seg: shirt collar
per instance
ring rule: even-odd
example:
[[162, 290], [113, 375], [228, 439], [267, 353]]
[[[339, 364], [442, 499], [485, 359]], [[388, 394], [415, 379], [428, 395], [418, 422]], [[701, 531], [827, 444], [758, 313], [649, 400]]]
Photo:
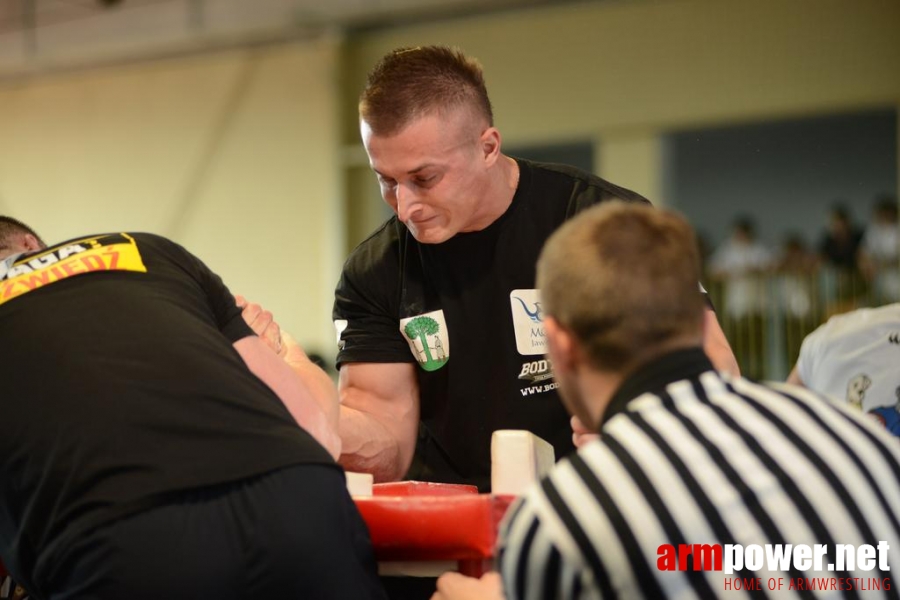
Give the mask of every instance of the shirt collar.
[[608, 422], [617, 414], [626, 410], [630, 401], [645, 393], [661, 390], [667, 385], [676, 381], [696, 376], [706, 371], [714, 370], [710, 361], [700, 347], [675, 350], [658, 357], [643, 365], [627, 377], [614, 394], [604, 413], [601, 423], [601, 427]]
[[13, 254], [1, 260], [0, 261], [0, 279], [6, 276], [7, 272], [12, 268], [14, 264], [18, 259], [26, 254], [25, 252]]

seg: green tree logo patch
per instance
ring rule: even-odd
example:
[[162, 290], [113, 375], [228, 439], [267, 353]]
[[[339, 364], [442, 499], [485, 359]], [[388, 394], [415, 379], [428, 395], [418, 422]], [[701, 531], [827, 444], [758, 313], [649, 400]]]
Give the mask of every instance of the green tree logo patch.
[[442, 309], [404, 319], [400, 320], [400, 329], [421, 368], [427, 371], [434, 371], [444, 366], [449, 361], [449, 337]]

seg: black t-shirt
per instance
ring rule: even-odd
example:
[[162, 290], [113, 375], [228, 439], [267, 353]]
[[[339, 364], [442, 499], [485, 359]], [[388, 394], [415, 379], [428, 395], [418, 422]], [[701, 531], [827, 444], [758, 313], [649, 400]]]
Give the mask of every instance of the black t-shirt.
[[224, 283], [200, 261], [177, 244], [155, 235], [122, 233], [79, 238], [18, 259], [7, 272], [0, 268], [0, 343], [4, 349], [0, 369], [0, 407], [5, 425], [0, 440], [0, 556], [15, 577], [26, 585], [50, 575], [59, 556], [87, 530], [162, 502], [168, 493], [238, 480], [299, 463], [335, 464], [325, 450], [295, 422], [278, 397], [246, 367], [232, 343], [252, 334]]
[[557, 460], [573, 450], [568, 415], [559, 400], [547, 360], [539, 297], [535, 288], [535, 265], [543, 244], [556, 228], [581, 210], [610, 198], [647, 202], [642, 196], [571, 167], [518, 160], [521, 178], [509, 210], [484, 230], [458, 234], [442, 244], [420, 244], [394, 216], [353, 252], [346, 262], [337, 288], [333, 315], [340, 334], [338, 365], [357, 362], [383, 363], [416, 362], [421, 404], [421, 425], [414, 463], [407, 477], [432, 481], [472, 483], [487, 491], [490, 481], [490, 438], [497, 429], [528, 429], [554, 445]]

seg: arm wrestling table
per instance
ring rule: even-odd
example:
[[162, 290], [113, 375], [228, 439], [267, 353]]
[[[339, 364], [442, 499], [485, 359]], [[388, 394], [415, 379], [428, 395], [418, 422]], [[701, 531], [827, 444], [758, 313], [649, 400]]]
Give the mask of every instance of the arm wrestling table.
[[368, 527], [376, 558], [379, 562], [379, 572], [383, 575], [435, 576], [449, 570], [456, 570], [467, 575], [478, 577], [492, 568], [498, 525], [515, 496], [509, 495], [478, 494], [475, 486], [441, 484], [409, 481], [397, 483], [375, 484], [372, 497], [354, 497], [357, 506]]
[[550, 469], [554, 460], [553, 448], [545, 441], [526, 431], [496, 431], [492, 438], [492, 494], [479, 494], [475, 486], [410, 481], [372, 485], [353, 498], [368, 528], [381, 575], [436, 576], [450, 570], [457, 570], [463, 574], [478, 577], [492, 568], [499, 524], [513, 500], [527, 487]]

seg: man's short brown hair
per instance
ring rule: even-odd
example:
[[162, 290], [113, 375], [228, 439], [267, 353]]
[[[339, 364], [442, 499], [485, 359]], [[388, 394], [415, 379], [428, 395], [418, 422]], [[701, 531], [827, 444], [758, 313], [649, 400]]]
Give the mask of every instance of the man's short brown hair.
[[381, 59], [369, 73], [366, 87], [361, 96], [359, 106], [360, 116], [377, 135], [389, 136], [398, 132], [411, 122], [423, 116], [466, 107], [485, 120], [488, 126], [493, 126], [493, 115], [480, 64], [457, 49], [443, 46], [422, 46], [396, 49]]
[[617, 370], [643, 362], [659, 352], [666, 344], [687, 336], [701, 338], [704, 303], [699, 287], [700, 272], [699, 257], [695, 234], [687, 221], [675, 213], [640, 204], [611, 201], [587, 210], [562, 226], [547, 242], [538, 261], [537, 276], [545, 315], [551, 316], [572, 333], [583, 346], [593, 367], [602, 370]]
[[12, 217], [4, 215], [0, 215], [0, 249], [7, 247], [10, 243], [12, 236], [23, 234], [29, 234], [35, 237], [41, 246], [47, 246], [37, 233], [30, 227], [24, 223]]

